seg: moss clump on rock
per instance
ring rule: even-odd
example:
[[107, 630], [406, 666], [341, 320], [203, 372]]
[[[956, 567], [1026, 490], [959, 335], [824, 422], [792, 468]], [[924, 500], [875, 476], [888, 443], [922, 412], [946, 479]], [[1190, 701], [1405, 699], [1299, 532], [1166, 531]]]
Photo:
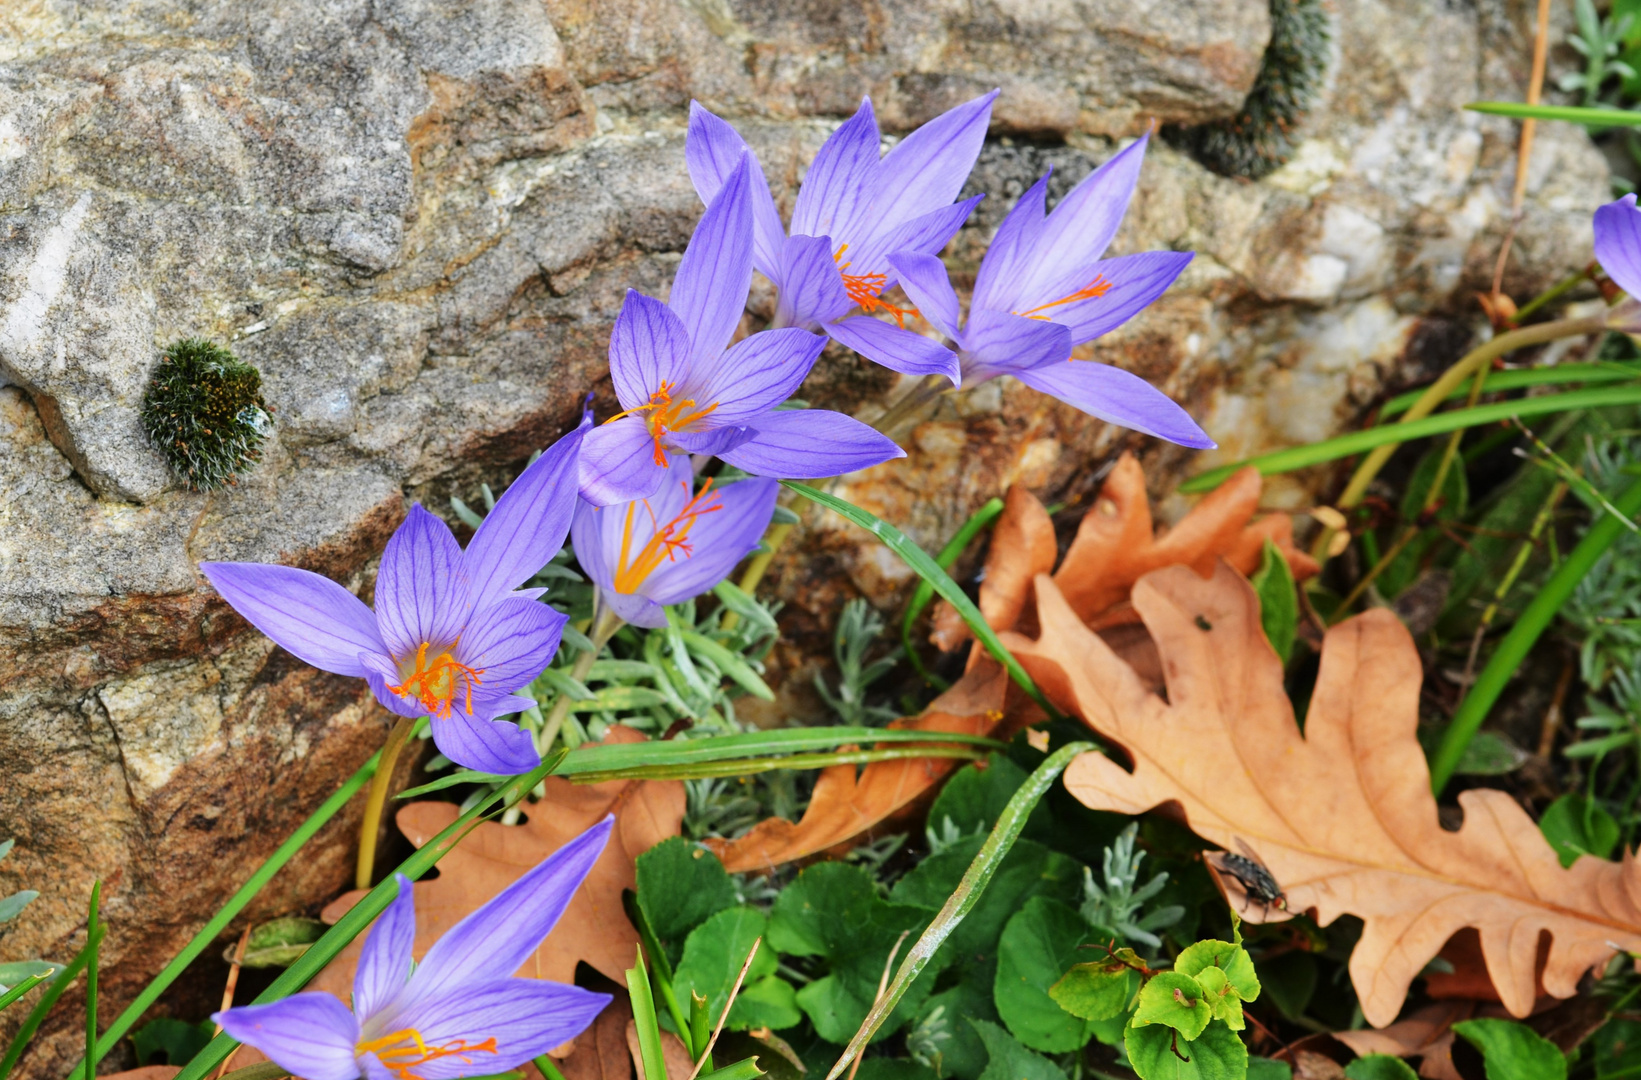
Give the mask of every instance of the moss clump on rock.
[[1260, 179], [1287, 162], [1293, 151], [1291, 132], [1304, 117], [1323, 85], [1330, 56], [1330, 22], [1321, 0], [1270, 0], [1272, 35], [1260, 71], [1239, 115], [1228, 120], [1171, 132], [1171, 140], [1220, 175]]
[[210, 491], [235, 483], [237, 476], [259, 460], [260, 448], [271, 425], [270, 413], [261, 393], [261, 373], [228, 350], [204, 339], [184, 339], [169, 345], [153, 375], [141, 411], [142, 424], [150, 439], [194, 490]]

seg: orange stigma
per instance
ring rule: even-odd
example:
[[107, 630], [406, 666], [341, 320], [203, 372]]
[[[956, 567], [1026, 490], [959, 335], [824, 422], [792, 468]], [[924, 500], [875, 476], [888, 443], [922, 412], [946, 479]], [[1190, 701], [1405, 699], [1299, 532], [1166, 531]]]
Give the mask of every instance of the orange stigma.
[[890, 313], [900, 327], [904, 330], [904, 318], [920, 314], [915, 308], [902, 308], [882, 300], [881, 295], [886, 285], [887, 275], [882, 273], [858, 275], [844, 273], [852, 263], [840, 261], [849, 246], [846, 242], [834, 254], [834, 260], [838, 265], [838, 269], [849, 298], [867, 314], [880, 310]]
[[693, 399], [672, 400], [673, 383], [663, 381], [646, 404], [621, 412], [609, 419], [608, 423], [629, 415], [648, 414], [645, 419], [653, 440], [655, 465], [664, 468], [667, 464], [662, 439], [667, 431], [686, 431], [690, 425], [712, 413], [719, 405], [715, 402], [699, 409]]
[[1028, 310], [1013, 313], [1024, 317], [1046, 321], [1051, 319], [1050, 315], [1038, 314], [1049, 309], [1086, 299], [1101, 297], [1114, 287], [1113, 283], [1100, 274], [1090, 284], [1075, 292], [1059, 299], [1051, 301]]
[[[627, 505], [621, 549], [612, 584], [618, 593], [633, 594], [664, 559], [672, 562], [680, 551], [687, 558], [692, 550], [686, 539], [696, 519], [703, 515], [722, 509], [722, 503], [713, 502], [707, 506], [713, 482], [711, 477], [671, 520], [655, 528], [652, 536], [639, 550], [634, 557], [631, 552], [633, 527], [638, 501]], [[650, 514], [652, 525], [656, 524], [648, 500], [641, 500], [644, 509]]]
[[[458, 1039], [440, 1046], [428, 1047], [417, 1029], [407, 1028], [367, 1042], [361, 1042], [356, 1045], [356, 1056], [372, 1051], [385, 1067], [396, 1074], [402, 1080], [422, 1080], [411, 1069], [433, 1060], [460, 1055], [481, 1053], [498, 1054], [496, 1040], [493, 1036], [480, 1043], [469, 1044], [466, 1040]], [[472, 1064], [471, 1057], [462, 1057], [463, 1064]]]
[[401, 661], [401, 671], [406, 677], [400, 685], [386, 687], [394, 694], [419, 700], [430, 716], [442, 719], [450, 718], [454, 699], [459, 692], [465, 692], [465, 713], [472, 715], [472, 687], [482, 684], [483, 669], [472, 668], [455, 660], [450, 650], [442, 651], [430, 661], [427, 656], [430, 645], [425, 642], [418, 649], [412, 670], [405, 671], [406, 664]]

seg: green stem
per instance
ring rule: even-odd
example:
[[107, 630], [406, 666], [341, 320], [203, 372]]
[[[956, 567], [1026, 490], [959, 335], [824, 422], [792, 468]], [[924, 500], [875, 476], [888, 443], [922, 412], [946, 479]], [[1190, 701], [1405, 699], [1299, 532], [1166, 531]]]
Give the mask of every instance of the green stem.
[[856, 1057], [896, 1007], [908, 988], [967, 914], [976, 906], [985, 888], [1022, 831], [1033, 808], [1072, 758], [1097, 749], [1091, 742], [1074, 742], [1055, 751], [1031, 774], [1011, 798], [955, 890], [901, 962], [886, 992], [880, 996], [825, 1080], [835, 1080]]
[[[1553, 367], [1519, 369], [1490, 372], [1487, 380], [1490, 391], [1501, 392], [1545, 385], [1563, 385], [1583, 383], [1603, 383], [1631, 381], [1641, 377], [1641, 365], [1633, 361], [1605, 361], [1593, 363], [1559, 364]], [[1380, 424], [1408, 410], [1423, 394], [1423, 390], [1415, 390], [1394, 397], [1386, 401], [1377, 414]], [[1455, 400], [1468, 394], [1470, 388], [1468, 383], [1456, 386], [1446, 400]]]
[[85, 1016], [86, 1032], [86, 1059], [85, 1080], [95, 1080], [96, 1072], [95, 1050], [97, 1041], [97, 1013], [99, 944], [105, 932], [100, 916], [100, 902], [101, 880], [95, 882], [91, 894], [88, 916], [88, 941], [92, 945], [86, 969], [87, 974]]
[[[259, 893], [264, 886], [341, 810], [375, 773], [381, 756], [380, 751], [369, 759], [288, 838], [144, 989], [104, 1032], [95, 1050], [95, 1057], [100, 1062], [151, 1006], [207, 947], [221, 935], [232, 921]], [[77, 1064], [70, 1075], [79, 1070]]]
[[532, 1059], [545, 1080], [565, 1080], [564, 1074], [548, 1055], [544, 1054]]
[[[390, 875], [358, 901], [342, 918], [293, 962], [252, 1004], [262, 1004], [284, 998], [302, 989], [391, 903], [399, 891], [395, 875]], [[395, 871], [414, 881], [420, 878], [459, 842], [483, 815], [488, 814], [494, 807], [515, 804], [556, 768], [564, 756], [559, 753], [531, 772], [515, 777], [505, 786], [482, 799], [398, 866]], [[240, 1044], [225, 1033], [218, 1035], [186, 1065], [174, 1080], [202, 1080]]]
[[[926, 669], [912, 641], [912, 629], [915, 622], [933, 599], [934, 587], [929, 581], [920, 581], [909, 602], [902, 620], [901, 633], [904, 652], [913, 667], [924, 681], [942, 691], [948, 689], [950, 684]], [[994, 497], [972, 514], [935, 557], [936, 564], [943, 570], [948, 570], [978, 534], [994, 522], [1004, 509], [1004, 500]]]
[[372, 780], [361, 822], [355, 884], [357, 889], [369, 889], [372, 885], [377, 843], [384, 807], [387, 800], [398, 757], [420, 721], [402, 717], [397, 718], [379, 755], [379, 764]]
[[[99, 926], [94, 932], [89, 930], [87, 943], [69, 964], [58, 974], [27, 1016], [0, 1063], [0, 1080], [4, 1080], [10, 1073], [47, 1014], [78, 975], [90, 962], [100, 944], [105, 928]], [[68, 1071], [72, 1077], [79, 1071], [79, 1064]]]
[[[1537, 593], [1499, 645], [1461, 703], [1437, 747], [1431, 763], [1431, 785], [1439, 796], [1489, 711], [1535, 643], [1580, 582], [1625, 529], [1623, 521], [1611, 514], [1604, 514], [1587, 529], [1583, 538]], [[1616, 509], [1623, 515], [1634, 515], [1641, 507], [1641, 479], [1628, 486], [1614, 501]]]
[[[601, 608], [596, 614], [589, 635], [593, 647], [578, 654], [569, 676], [578, 682], [585, 681], [604, 646], [623, 624], [622, 620], [610, 610]], [[568, 694], [559, 693], [545, 721], [537, 741], [538, 751], [544, 754], [550, 751], [573, 704]]]
[[1588, 271], [1580, 270], [1568, 275], [1549, 289], [1543, 292], [1518, 309], [1510, 321], [1518, 325], [1524, 321], [1539, 309], [1553, 302], [1573, 289], [1581, 282], [1587, 280], [1589, 276]]

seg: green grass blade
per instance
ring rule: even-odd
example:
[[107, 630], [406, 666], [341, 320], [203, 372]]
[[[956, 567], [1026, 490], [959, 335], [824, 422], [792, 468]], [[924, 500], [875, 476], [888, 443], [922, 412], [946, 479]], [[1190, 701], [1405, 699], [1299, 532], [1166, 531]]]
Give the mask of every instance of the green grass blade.
[[[911, 597], [902, 620], [901, 635], [904, 652], [912, 666], [925, 681], [941, 690], [949, 689], [949, 683], [927, 671], [912, 641], [912, 627], [934, 597], [934, 586], [928, 581], [922, 579]], [[993, 497], [970, 517], [935, 557], [935, 562], [943, 571], [948, 570], [978, 534], [992, 523], [1002, 513], [1005, 504], [1003, 498]]]
[[4, 1009], [15, 1002], [31, 990], [47, 981], [50, 976], [45, 974], [38, 974], [27, 977], [21, 982], [7, 990], [4, 994], [0, 994], [0, 1011]]
[[1463, 107], [1470, 111], [1519, 119], [1535, 119], [1565, 121], [1592, 127], [1641, 126], [1641, 112], [1614, 109], [1505, 102], [1474, 102]]
[[861, 1051], [892, 1012], [915, 979], [951, 933], [978, 902], [984, 890], [1023, 829], [1033, 808], [1072, 759], [1083, 753], [1097, 750], [1091, 742], [1074, 742], [1055, 751], [1017, 789], [953, 893], [902, 960], [889, 987], [873, 1007], [825, 1080], [835, 1080]]
[[624, 890], [622, 896], [623, 906], [629, 920], [638, 931], [644, 955], [655, 972], [657, 987], [692, 1060], [698, 1052], [690, 1023], [685, 1017], [672, 984], [674, 975], [669, 961], [644, 910], [631, 890]]
[[[1625, 523], [1609, 512], [1593, 522], [1582, 539], [1539, 590], [1501, 642], [1458, 707], [1431, 760], [1431, 785], [1439, 796], [1491, 708], [1534, 645], [1589, 570], [1626, 529]], [[1612, 501], [1620, 513], [1633, 517], [1641, 508], [1641, 480], [1636, 480]]]
[[[944, 746], [931, 737], [927, 745], [809, 754], [798, 754], [776, 757], [693, 763], [673, 766], [654, 765], [601, 772], [582, 772], [575, 777], [575, 783], [593, 783], [623, 779], [699, 779], [727, 776], [746, 776], [775, 770], [816, 770], [842, 764], [867, 764], [880, 761], [943, 758], [978, 760], [985, 758], [988, 752], [983, 748]], [[925, 736], [939, 736], [934, 732], [923, 732]], [[997, 743], [993, 748], [1002, 749], [1004, 745]]]
[[[416, 881], [452, 849], [481, 816], [496, 808], [518, 802], [552, 771], [564, 756], [562, 750], [531, 772], [514, 778], [508, 785], [480, 801], [403, 862], [365, 896], [254, 1000], [255, 1005], [278, 1000], [300, 990], [380, 914], [397, 895], [396, 873]], [[200, 1080], [217, 1067], [239, 1043], [225, 1033], [218, 1035], [177, 1074], [176, 1080]]]
[[758, 1067], [756, 1057], [749, 1058], [715, 1071], [703, 1074], [698, 1080], [754, 1080], [758, 1077], [765, 1075], [765, 1071]]
[[709, 659], [726, 675], [750, 694], [766, 701], [774, 701], [774, 693], [763, 680], [742, 658], [720, 644], [695, 631], [680, 629], [680, 635], [688, 646]]
[[[95, 932], [88, 931], [87, 943], [74, 958], [55, 978], [28, 1015], [14, 1037], [4, 1057], [0, 1059], [0, 1080], [4, 1080], [10, 1073], [47, 1014], [78, 975], [88, 964], [100, 945], [104, 931], [100, 926]], [[68, 1073], [71, 1077], [78, 1071], [77, 1067]]]
[[816, 728], [795, 728], [721, 736], [613, 745], [586, 745], [569, 753], [556, 775], [580, 779], [584, 775], [647, 767], [672, 767], [794, 753], [831, 750], [845, 744], [915, 744], [954, 743], [984, 748], [997, 748], [1001, 744], [987, 737], [956, 733], [873, 728], [860, 726], [832, 726]]
[[[1485, 386], [1488, 393], [1500, 392], [1536, 386], [1623, 382], [1641, 378], [1641, 362], [1615, 362], [1565, 364], [1552, 367], [1519, 369], [1488, 373]], [[1380, 422], [1406, 412], [1420, 397], [1423, 390], [1414, 390], [1386, 400], [1379, 413]], [[1467, 380], [1448, 395], [1448, 401], [1467, 397], [1472, 380]]]
[[873, 534], [932, 586], [933, 590], [953, 605], [976, 638], [1007, 671], [1016, 684], [1023, 690], [1053, 719], [1062, 715], [1047, 699], [1015, 657], [1005, 648], [972, 601], [949, 575], [924, 551], [893, 526], [870, 513], [834, 495], [795, 481], [783, 480], [783, 485], [838, 513], [848, 520]]
[[94, 882], [88, 910], [88, 941], [91, 945], [86, 971], [87, 975], [85, 1014], [86, 1038], [86, 1080], [95, 1080], [97, 1031], [98, 963], [100, 942], [104, 934], [103, 925], [100, 919], [101, 880]]
[[635, 968], [625, 971], [634, 1017], [634, 1021], [640, 1052], [643, 1080], [669, 1080], [665, 1066], [654, 999], [642, 951], [636, 953], [637, 962]]
[[400, 792], [393, 797], [397, 800], [407, 800], [466, 783], [479, 784], [497, 784], [511, 778], [506, 775], [493, 774], [467, 769], [457, 769], [451, 773], [428, 783]]
[[1333, 439], [1270, 453], [1206, 471], [1182, 483], [1178, 490], [1183, 493], [1199, 493], [1213, 489], [1238, 470], [1252, 464], [1264, 475], [1287, 472], [1347, 457], [1382, 446], [1507, 420], [1591, 408], [1641, 404], [1641, 386], [1618, 385], [1495, 403], [1433, 415], [1414, 421], [1356, 431]]

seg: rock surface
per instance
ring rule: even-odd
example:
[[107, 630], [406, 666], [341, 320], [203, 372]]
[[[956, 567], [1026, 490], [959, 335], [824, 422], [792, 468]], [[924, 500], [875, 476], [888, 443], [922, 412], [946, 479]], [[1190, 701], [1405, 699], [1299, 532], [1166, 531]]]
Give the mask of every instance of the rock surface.
[[[1058, 195], [1149, 122], [1198, 123], [1236, 112], [1271, 30], [1261, 1], [1063, 4], [729, 0], [336, 0], [86, 3], [40, 0], [0, 10], [0, 383], [0, 568], [0, 835], [19, 839], [0, 871], [0, 893], [35, 887], [44, 895], [0, 935], [0, 958], [68, 958], [84, 936], [84, 901], [94, 877], [106, 882], [106, 1020], [276, 845], [380, 743], [386, 720], [357, 684], [311, 671], [262, 640], [213, 598], [194, 567], [201, 558], [276, 560], [324, 572], [368, 596], [375, 556], [412, 497], [440, 509], [566, 430], [589, 386], [609, 400], [603, 350], [625, 288], [663, 295], [700, 208], [682, 164], [683, 123], [692, 96], [738, 121], [787, 206], [818, 143], [866, 91], [898, 132], [974, 93], [1002, 85], [995, 130], [970, 185], [991, 195], [953, 247], [956, 266], [971, 268], [1011, 201], [1051, 163]], [[1474, 329], [1461, 298], [1490, 276], [1513, 180], [1514, 124], [1459, 111], [1469, 99], [1520, 96], [1531, 13], [1517, 0], [1458, 5], [1366, 0], [1338, 6], [1332, 81], [1290, 165], [1258, 184], [1223, 178], [1157, 144], [1117, 249], [1193, 248], [1199, 257], [1164, 301], [1089, 352], [1139, 372], [1184, 400], [1223, 446], [1190, 468], [1338, 431], [1406, 367], [1446, 362]], [[1085, 496], [1119, 444], [1141, 445], [1160, 490], [1188, 458], [1117, 432], [1009, 382], [952, 395], [912, 433], [909, 459], [845, 481], [839, 490], [935, 545], [981, 502], [1017, 479], [1056, 499]], [[215, 337], [261, 368], [277, 424], [261, 465], [233, 489], [208, 496], [182, 490], [137, 428], [137, 407], [162, 345], [187, 334]], [[1542, 127], [1507, 288], [1520, 297], [1589, 258], [1589, 213], [1606, 195], [1606, 166], [1580, 132]], [[908, 577], [883, 548], [814, 513], [774, 570], [795, 642], [779, 656], [788, 673], [811, 663], [806, 645], [854, 589], [892, 606]], [[265, 913], [326, 901], [347, 878], [352, 821], [343, 817], [258, 902]], [[889, 373], [830, 353], [803, 396], [872, 419], [893, 389]], [[27, 1077], [58, 1076], [77, 1053], [68, 1001], [24, 1064]], [[1292, 480], [1273, 497], [1302, 506], [1309, 488]]]

